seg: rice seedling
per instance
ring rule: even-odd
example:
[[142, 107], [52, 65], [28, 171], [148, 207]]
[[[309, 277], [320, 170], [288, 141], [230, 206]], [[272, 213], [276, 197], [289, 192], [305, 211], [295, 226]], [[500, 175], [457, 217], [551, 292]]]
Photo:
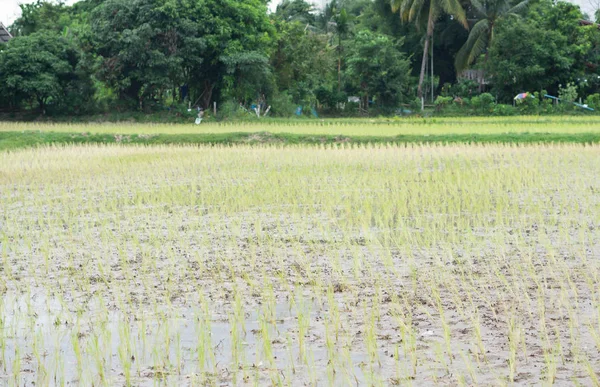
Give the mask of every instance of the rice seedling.
[[[507, 145], [341, 144], [333, 145], [158, 146], [92, 145], [47, 146], [0, 153], [0, 384], [171, 385], [300, 385], [464, 384], [597, 384], [600, 361], [600, 312], [598, 248], [600, 244], [599, 147], [595, 145]], [[352, 132], [359, 128], [341, 121], [321, 129], [274, 122], [269, 130], [311, 133], [322, 129]], [[399, 127], [375, 121], [373, 130], [391, 134]], [[439, 123], [439, 131], [470, 131], [457, 124]], [[575, 131], [581, 121], [560, 123]], [[248, 123], [240, 130], [257, 131], [256, 124]], [[528, 125], [543, 127], [535, 118], [527, 118]], [[467, 121], [474, 127], [483, 121]]]
[[453, 133], [458, 134], [535, 133], [555, 133], [568, 134], [597, 132], [598, 116], [564, 116], [560, 117], [538, 116], [519, 116], [517, 117], [469, 117], [437, 119], [433, 118], [399, 118], [362, 119], [293, 120], [271, 120], [240, 122], [206, 122], [201, 125], [171, 124], [132, 123], [128, 122], [110, 124], [100, 123], [89, 123], [85, 124], [0, 122], [0, 132], [46, 132], [84, 134], [116, 134], [122, 140], [133, 134], [140, 134], [147, 136], [166, 134], [195, 134], [199, 133], [224, 134], [233, 132], [250, 133], [284, 133], [308, 135], [323, 135], [328, 134], [352, 136], [393, 136], [403, 134], [419, 134], [436, 135]]

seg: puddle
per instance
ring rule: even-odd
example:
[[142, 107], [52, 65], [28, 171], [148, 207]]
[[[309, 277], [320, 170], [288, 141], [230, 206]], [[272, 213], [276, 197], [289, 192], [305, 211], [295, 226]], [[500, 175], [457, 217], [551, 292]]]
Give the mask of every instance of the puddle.
[[[241, 320], [232, 313], [227, 320], [207, 320], [200, 307], [145, 308], [128, 315], [116, 310], [108, 310], [96, 300], [88, 303], [88, 310], [79, 313], [74, 312], [55, 298], [49, 298], [41, 291], [28, 296], [9, 292], [3, 297], [0, 311], [3, 340], [0, 344], [0, 384], [18, 381], [18, 385], [59, 385], [124, 384], [128, 378], [133, 385], [175, 385], [216, 382], [228, 384], [261, 383], [283, 383], [288, 378], [309, 383], [329, 380], [332, 384], [365, 383], [369, 376], [363, 371], [368, 362], [368, 356], [349, 350], [349, 372], [332, 372], [333, 366], [328, 368], [329, 358], [319, 327], [306, 328], [303, 362], [299, 342], [299, 325], [297, 311], [288, 304], [277, 303], [273, 314], [260, 309], [245, 314]], [[309, 311], [307, 319], [311, 325], [327, 311]], [[340, 354], [336, 348], [336, 362], [340, 361]], [[265, 331], [269, 339], [263, 338]]]

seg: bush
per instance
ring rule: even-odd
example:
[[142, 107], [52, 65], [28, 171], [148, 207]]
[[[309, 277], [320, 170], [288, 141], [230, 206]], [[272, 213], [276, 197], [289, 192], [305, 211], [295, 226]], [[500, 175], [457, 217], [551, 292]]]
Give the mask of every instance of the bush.
[[271, 115], [279, 117], [289, 117], [293, 115], [297, 106], [297, 105], [292, 102], [292, 97], [286, 92], [279, 92], [269, 99], [271, 107]]
[[539, 108], [540, 102], [539, 98], [529, 95], [525, 98], [516, 101], [516, 106], [519, 112], [526, 115], [535, 114], [539, 114]]
[[436, 106], [436, 111], [440, 112], [441, 111], [446, 107], [451, 104], [454, 98], [450, 96], [445, 97], [440, 95], [441, 96], [438, 96], [434, 102], [435, 108]]
[[489, 93], [482, 93], [481, 95], [473, 97], [471, 100], [471, 106], [479, 113], [485, 114], [489, 114], [493, 112], [494, 107], [495, 103], [495, 97]]
[[493, 111], [493, 115], [498, 116], [510, 116], [515, 115], [519, 112], [513, 106], [504, 104], [498, 104], [494, 106]]
[[559, 88], [558, 95], [561, 100], [561, 102], [570, 103], [575, 102], [578, 96], [577, 89], [577, 88], [574, 83], [569, 82], [566, 86], [559, 85]]
[[596, 93], [591, 95], [590, 95], [586, 98], [585, 103], [586, 104], [590, 107], [597, 110], [600, 109], [600, 94]]
[[457, 83], [449, 87], [446, 92], [451, 96], [465, 98], [470, 98], [476, 96], [480, 94], [479, 89], [479, 85], [476, 81], [464, 79], [457, 82]]
[[240, 107], [239, 103], [233, 100], [228, 100], [220, 105], [218, 111], [218, 118], [221, 120], [251, 119], [256, 118], [256, 114], [251, 114]]

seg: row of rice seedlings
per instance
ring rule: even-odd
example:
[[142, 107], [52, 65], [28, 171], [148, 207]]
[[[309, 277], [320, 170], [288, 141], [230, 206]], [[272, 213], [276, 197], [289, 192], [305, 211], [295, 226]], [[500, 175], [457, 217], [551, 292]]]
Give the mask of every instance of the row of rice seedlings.
[[335, 119], [313, 120], [268, 120], [240, 122], [206, 122], [199, 126], [193, 124], [193, 116], [189, 124], [109, 123], [70, 124], [58, 123], [30, 123], [0, 122], [0, 132], [8, 131], [15, 132], [56, 132], [80, 134], [103, 133], [121, 135], [145, 135], [211, 133], [229, 133], [233, 132], [262, 133], [255, 139], [266, 138], [265, 132], [314, 135], [327, 134], [353, 136], [395, 136], [400, 134], [421, 135], [452, 134], [470, 134], [537, 133], [595, 133], [598, 125], [598, 117], [535, 117], [473, 117], [451, 118], [405, 118], [357, 119], [345, 120]]
[[[120, 381], [129, 386], [148, 378], [170, 385], [189, 380], [210, 384], [231, 378], [234, 383], [292, 385], [296, 378], [317, 384], [447, 381], [466, 384], [518, 381], [523, 366], [542, 365], [534, 380], [552, 383], [565, 378], [558, 365], [586, 374], [583, 380], [593, 382], [597, 356], [582, 343], [600, 332], [597, 263], [592, 258], [598, 238], [597, 148], [568, 146], [379, 146], [156, 148], [94, 146], [36, 149], [1, 155], [2, 240], [3, 284], [14, 297], [1, 300], [3, 320], [1, 342], [4, 372], [16, 385], [28, 379], [23, 363], [35, 358], [37, 380], [78, 381], [107, 385]], [[35, 327], [46, 319], [55, 320], [41, 331]], [[44, 309], [36, 299], [46, 299]]]

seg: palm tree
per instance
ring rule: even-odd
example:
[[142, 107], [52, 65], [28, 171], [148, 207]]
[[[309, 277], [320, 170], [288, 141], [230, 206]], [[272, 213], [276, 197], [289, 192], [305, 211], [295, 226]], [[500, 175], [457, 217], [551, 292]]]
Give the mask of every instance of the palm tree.
[[471, 29], [467, 40], [457, 54], [455, 60], [455, 67], [458, 73], [465, 70], [483, 54], [486, 52], [494, 37], [494, 29], [498, 21], [502, 18], [508, 16], [516, 16], [527, 7], [529, 0], [524, 0], [512, 7], [510, 0], [471, 0], [472, 8], [481, 18], [476, 22]]
[[337, 12], [332, 19], [335, 23], [335, 27], [338, 39], [338, 44], [337, 48], [338, 54], [338, 94], [341, 89], [341, 68], [343, 49], [343, 44], [342, 40], [347, 34], [349, 30], [349, 22], [347, 13], [345, 9], [341, 9], [341, 11]]
[[423, 56], [418, 87], [418, 97], [423, 98], [423, 84], [430, 43], [433, 35], [435, 24], [439, 17], [444, 13], [451, 15], [467, 29], [468, 25], [464, 10], [461, 5], [460, 0], [391, 0], [391, 5], [394, 12], [399, 11], [402, 20], [416, 23], [418, 29], [425, 25], [427, 26], [423, 52]]

